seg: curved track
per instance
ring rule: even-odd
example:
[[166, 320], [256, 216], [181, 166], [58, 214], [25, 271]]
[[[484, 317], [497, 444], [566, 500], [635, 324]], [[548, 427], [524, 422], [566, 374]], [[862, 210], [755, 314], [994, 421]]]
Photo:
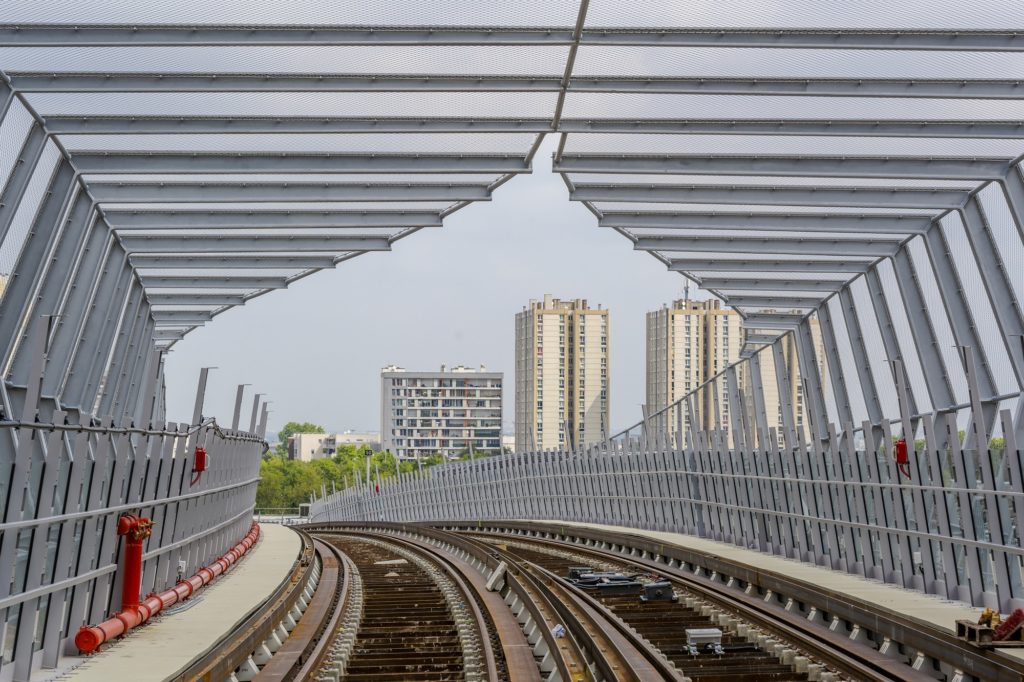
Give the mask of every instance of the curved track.
[[[382, 680], [469, 680], [637, 682], [690, 679], [694, 682], [797, 682], [810, 679], [911, 680], [936, 679], [895, 658], [783, 608], [752, 587], [761, 583], [716, 579], [716, 571], [693, 570], [697, 563], [667, 561], [663, 545], [656, 552], [629, 534], [595, 533], [582, 539], [535, 524], [509, 524], [505, 527], [439, 527], [415, 524], [366, 523], [308, 525], [307, 543], [321, 560], [324, 571], [305, 613], [285, 644], [254, 679], [266, 680], [316, 679], [367, 682]], [[568, 567], [581, 565], [667, 580], [678, 600], [643, 602], [636, 596], [608, 596], [582, 590], [564, 580]], [[687, 628], [722, 629], [722, 652], [693, 651], [686, 643]], [[955, 654], [965, 667], [991, 665], [990, 652], [956, 650]], [[721, 557], [704, 558], [721, 567]], [[357, 582], [359, 599], [349, 597]]]

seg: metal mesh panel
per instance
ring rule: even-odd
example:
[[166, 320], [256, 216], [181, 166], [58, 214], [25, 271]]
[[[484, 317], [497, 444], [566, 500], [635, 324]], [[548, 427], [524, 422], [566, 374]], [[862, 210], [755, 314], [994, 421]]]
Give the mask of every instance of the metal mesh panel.
[[39, 206], [45, 194], [54, 169], [61, 156], [56, 146], [50, 142], [47, 146], [18, 206], [9, 230], [0, 247], [0, 275], [9, 276], [14, 270]]
[[910, 29], [973, 28], [996, 28], [1024, 23], [1020, 5], [1012, 0], [991, 0], [968, 7], [954, 0], [932, 0], [925, 5], [897, 5], [881, 0], [858, 0], [837, 5], [819, 3], [812, 0], [800, 0], [783, 4], [752, 4], [738, 0], [726, 1], [702, 0], [681, 5], [669, 2], [625, 4], [609, 0], [592, 0], [588, 12], [588, 25], [595, 27], [636, 27], [675, 26], [759, 28], [804, 28], [808, 27], [835, 28], [889, 28], [893, 26]]
[[1021, 266], [1024, 261], [1024, 245], [1019, 230], [1008, 208], [1005, 197], [994, 183], [982, 188], [978, 194], [983, 212], [1004, 264], [1011, 274], [1010, 281], [1017, 301], [1024, 301], [1024, 270]]
[[1021, 142], [1014, 140], [953, 140], [897, 138], [880, 138], [745, 136], [633, 135], [589, 134], [585, 135], [570, 135], [565, 148], [565, 153], [640, 154], [656, 155], [673, 154], [711, 154], [820, 155], [824, 156], [861, 155], [896, 156], [900, 155], [997, 156], [1015, 157], [1021, 151]]
[[0, 48], [0, 60], [9, 72], [70, 72], [83, 71], [130, 73], [251, 73], [335, 74], [339, 73], [377, 75], [384, 74], [559, 75], [564, 66], [568, 48], [561, 46], [535, 46], [525, 51], [514, 46], [489, 45], [485, 46], [360, 46], [267, 47], [263, 46], [113, 47]]
[[978, 337], [982, 346], [983, 356], [987, 361], [997, 390], [1000, 394], [1010, 394], [1018, 389], [1005, 343], [1012, 340], [1004, 336], [997, 323], [970, 244], [963, 229], [963, 225], [957, 214], [953, 213], [943, 218], [940, 224], [952, 254], [958, 256], [953, 259], [965, 297], [971, 303], [970, 307], [971, 321], [978, 330]]
[[139, 93], [123, 94], [85, 93], [34, 93], [27, 96], [32, 105], [45, 115], [66, 114], [161, 116], [187, 116], [201, 113], [206, 116], [235, 116], [243, 118], [266, 116], [279, 116], [304, 118], [333, 116], [348, 117], [410, 117], [441, 118], [550, 117], [558, 97], [553, 93], [535, 92], [405, 92], [382, 92], [296, 92], [287, 94], [260, 92], [236, 93]]
[[29, 6], [13, 6], [6, 8], [5, 21], [18, 22], [119, 23], [163, 23], [236, 24], [243, 16], [247, 25], [266, 24], [298, 25], [323, 24], [432, 26], [447, 25], [483, 26], [488, 25], [567, 26], [574, 22], [578, 6], [574, 0], [529, 0], [508, 6], [477, 3], [470, 0], [444, 0], [440, 2], [418, 3], [405, 2], [384, 4], [358, 2], [346, 0], [325, 5], [317, 0], [298, 0], [282, 5], [271, 3], [253, 3], [246, 0], [229, 0], [212, 5], [198, 0], [187, 0], [171, 4], [146, 2], [127, 5], [117, 0], [89, 0], [72, 4], [60, 0], [42, 0]]
[[765, 120], [792, 119], [798, 120], [893, 119], [938, 120], [943, 119], [1020, 120], [1023, 107], [1019, 100], [962, 100], [927, 98], [873, 98], [804, 96], [800, 97], [725, 95], [706, 94], [702, 95], [639, 93], [624, 94], [573, 91], [566, 97], [565, 118], [627, 119], [712, 119], [716, 118]]

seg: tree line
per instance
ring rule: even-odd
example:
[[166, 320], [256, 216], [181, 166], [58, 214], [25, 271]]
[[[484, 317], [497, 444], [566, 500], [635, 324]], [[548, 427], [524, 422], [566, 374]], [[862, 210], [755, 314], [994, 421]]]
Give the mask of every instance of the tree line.
[[[416, 469], [416, 463], [409, 461], [399, 462], [391, 452], [373, 452], [366, 445], [338, 445], [333, 456], [307, 462], [288, 459], [287, 442], [289, 437], [297, 433], [326, 433], [322, 426], [310, 423], [288, 422], [278, 433], [279, 445], [264, 454], [260, 468], [260, 480], [257, 487], [256, 504], [257, 509], [297, 508], [301, 503], [308, 503], [312, 493], [319, 495], [323, 486], [329, 493], [335, 488], [340, 490], [366, 477], [368, 459], [371, 480], [392, 478], [397, 472], [410, 473]], [[421, 461], [424, 467], [432, 466], [445, 461], [439, 453]]]

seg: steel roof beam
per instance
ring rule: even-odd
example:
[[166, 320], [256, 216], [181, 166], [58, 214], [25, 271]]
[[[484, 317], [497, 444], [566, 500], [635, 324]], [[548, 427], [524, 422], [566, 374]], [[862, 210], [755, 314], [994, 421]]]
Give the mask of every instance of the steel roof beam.
[[[543, 133], [551, 131], [551, 119], [399, 117], [391, 118], [308, 117], [145, 116], [76, 115], [46, 116], [47, 126], [52, 134], [281, 134], [476, 132]], [[664, 134], [705, 134], [847, 136], [1000, 139], [1024, 137], [1024, 120], [852, 120], [658, 119], [585, 119], [563, 118], [558, 123], [558, 132]]]
[[188, 306], [207, 306], [216, 307], [240, 305], [244, 304], [247, 298], [245, 295], [237, 294], [213, 293], [170, 293], [147, 291], [145, 295], [151, 305]]
[[213, 316], [212, 311], [204, 310], [155, 310], [150, 313], [152, 317], [157, 324], [164, 324], [177, 323], [179, 327], [182, 324], [200, 324], [211, 320]]
[[210, 152], [204, 153], [182, 152], [122, 152], [80, 151], [71, 153], [71, 159], [80, 173], [125, 174], [207, 174], [245, 174], [249, 173], [276, 174], [306, 173], [310, 174], [387, 173], [411, 174], [420, 173], [441, 173], [504, 174], [529, 172], [530, 167], [523, 155], [501, 154], [355, 154], [250, 153]]
[[246, 182], [228, 181], [221, 183], [203, 182], [87, 182], [90, 193], [98, 203], [191, 203], [300, 202], [368, 202], [491, 201], [491, 195], [486, 185], [460, 184], [398, 183], [390, 184], [285, 182]]
[[156, 341], [174, 341], [179, 340], [195, 327], [194, 326], [186, 329], [177, 329], [173, 328], [159, 329], [155, 329], [152, 333], [151, 338]]
[[780, 338], [780, 335], [762, 334], [750, 333], [745, 338], [745, 342], [749, 344], [771, 344]]
[[669, 271], [688, 272], [702, 271], [711, 272], [730, 272], [750, 270], [762, 272], [795, 273], [863, 273], [869, 269], [874, 259], [861, 261], [851, 260], [811, 260], [807, 259], [793, 260], [761, 260], [753, 258], [728, 258], [710, 257], [706, 259], [674, 258], [670, 260], [668, 267]]
[[244, 269], [248, 270], [271, 269], [322, 269], [334, 267], [335, 263], [333, 256], [271, 254], [253, 255], [231, 254], [198, 255], [151, 254], [137, 253], [130, 257], [132, 265], [138, 269]]
[[781, 308], [785, 309], [800, 308], [817, 308], [824, 298], [801, 296], [794, 296], [790, 297], [769, 295], [763, 296], [752, 296], [734, 295], [728, 297], [727, 303], [731, 306], [738, 307], [767, 308]]
[[992, 121], [940, 120], [801, 120], [713, 119], [562, 119], [557, 129], [561, 132], [664, 134], [765, 135], [796, 136], [842, 136], [954, 138], [995, 139], [1024, 137], [1024, 121], [1016, 120]]
[[1024, 91], [1024, 83], [1017, 80], [986, 80], [970, 79], [950, 80], [930, 79], [762, 78], [730, 78], [708, 77], [678, 78], [654, 77], [619, 78], [615, 77], [577, 77], [573, 78], [569, 88], [570, 92], [667, 94], [685, 95], [790, 96], [884, 98], [975, 99], [1019, 99]]
[[239, 211], [181, 210], [176, 211], [154, 210], [107, 210], [103, 211], [107, 222], [114, 230], [159, 229], [177, 228], [192, 229], [206, 228], [213, 229], [337, 228], [414, 227], [442, 226], [442, 221], [438, 212], [424, 211], [348, 211], [344, 210], [312, 211], [251, 210]]
[[[406, 75], [304, 74], [186, 73], [154, 73], [92, 72], [42, 73], [8, 72], [14, 89], [26, 93], [55, 92], [138, 92], [155, 93], [222, 92], [559, 92], [562, 87], [562, 78], [554, 75], [496, 76], [413, 74]], [[965, 99], [1019, 99], [1024, 91], [1024, 83], [1016, 80], [938, 79], [812, 79], [695, 77], [691, 78], [576, 76], [569, 83], [568, 92], [669, 94], [684, 95], [733, 95], [894, 98]]]
[[153, 325], [154, 329], [175, 329], [179, 328], [184, 324], [188, 324], [190, 327], [195, 328], [205, 326], [205, 321], [191, 321], [174, 322], [176, 321], [166, 322], [154, 321]]
[[781, 332], [795, 330], [799, 325], [800, 320], [787, 318], [783, 319], [762, 318], [757, 320], [755, 324], [748, 325], [744, 324], [744, 329], [773, 330], [777, 330]]
[[770, 230], [827, 233], [925, 234], [931, 226], [932, 218], [924, 216], [822, 214], [735, 213], [626, 212], [603, 212], [599, 222], [599, 226], [634, 228], [733, 230]]
[[954, 190], [860, 187], [798, 186], [691, 185], [623, 184], [609, 185], [580, 183], [575, 185], [570, 198], [577, 201], [608, 202], [682, 203], [703, 204], [785, 206], [884, 208], [950, 210], [960, 209], [970, 196], [970, 190]]
[[445, 132], [514, 133], [520, 132], [541, 133], [551, 132], [551, 120], [547, 118], [470, 118], [402, 117], [386, 118], [316, 117], [299, 116], [288, 117], [168, 116], [127, 116], [74, 114], [46, 116], [47, 128], [54, 134], [257, 134], [412, 133]]
[[776, 324], [780, 323], [787, 324], [797, 324], [807, 315], [804, 313], [755, 313], [746, 316], [744, 320], [744, 328], [756, 328], [761, 324]]
[[391, 247], [388, 239], [383, 237], [319, 235], [231, 235], [121, 235], [120, 242], [129, 254], [143, 253], [190, 254], [257, 253], [268, 252], [294, 253], [299, 252], [322, 252], [339, 253], [353, 251], [389, 251]]
[[572, 173], [615, 173], [724, 175], [757, 176], [908, 179], [981, 181], [1002, 179], [1010, 168], [1012, 158], [978, 157], [845, 156], [755, 155], [714, 155], [680, 154], [674, 155], [572, 154], [567, 153], [554, 163], [555, 172]]
[[287, 279], [283, 277], [233, 276], [223, 276], [191, 274], [187, 275], [164, 275], [158, 276], [140, 275], [140, 281], [146, 289], [162, 288], [234, 289], [281, 289], [287, 287]]
[[753, 276], [748, 278], [702, 278], [701, 285], [705, 288], [740, 291], [763, 290], [767, 293], [758, 295], [768, 296], [773, 299], [779, 299], [788, 298], [792, 299], [807, 297], [803, 293], [789, 297], [785, 292], [789, 291], [831, 293], [839, 290], [845, 285], [847, 281], [827, 280], [804, 280], [762, 277]]
[[141, 74], [112, 72], [103, 73], [9, 73], [14, 89], [27, 93], [54, 92], [95, 92], [99, 93], [128, 92], [138, 93], [235, 92], [483, 92], [510, 91], [559, 92], [562, 78], [552, 75], [517, 77], [430, 75], [399, 75], [291, 74], [176, 73]]
[[[207, 45], [241, 46], [452, 45], [572, 45], [574, 36], [572, 26], [531, 27], [527, 28], [496, 26], [474, 27], [431, 26], [253, 26], [200, 24], [175, 26], [136, 24], [129, 25], [7, 24], [0, 27], [0, 43], [21, 47], [100, 46], [184, 46]], [[735, 28], [666, 28], [583, 28], [580, 42], [584, 45], [618, 45], [686, 47], [975, 51], [1024, 51], [1024, 34], [1010, 30], [825, 29]]]
[[721, 254], [738, 253], [756, 253], [788, 255], [847, 255], [853, 257], [876, 257], [891, 256], [899, 247], [901, 241], [893, 239], [874, 239], [869, 242], [832, 239], [825, 237], [800, 237], [796, 238], [760, 237], [691, 237], [636, 235], [635, 250], [706, 252]]

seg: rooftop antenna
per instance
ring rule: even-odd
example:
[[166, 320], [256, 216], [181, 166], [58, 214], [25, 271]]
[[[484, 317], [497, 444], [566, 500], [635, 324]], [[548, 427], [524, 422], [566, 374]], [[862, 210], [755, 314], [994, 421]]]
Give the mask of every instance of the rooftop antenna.
[[690, 298], [689, 294], [690, 288], [690, 282], [688, 281], [687, 280], [684, 286], [684, 300], [689, 300]]

